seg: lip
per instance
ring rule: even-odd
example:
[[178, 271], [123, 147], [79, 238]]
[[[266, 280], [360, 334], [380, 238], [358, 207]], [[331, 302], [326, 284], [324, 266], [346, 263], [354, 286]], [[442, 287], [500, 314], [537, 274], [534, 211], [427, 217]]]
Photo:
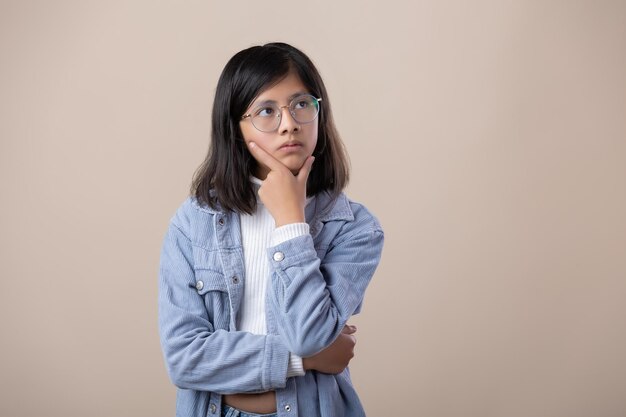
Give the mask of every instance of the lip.
[[280, 149], [289, 150], [294, 149], [298, 149], [302, 147], [303, 145], [301, 142], [297, 141], [289, 141], [280, 146], [279, 150]]

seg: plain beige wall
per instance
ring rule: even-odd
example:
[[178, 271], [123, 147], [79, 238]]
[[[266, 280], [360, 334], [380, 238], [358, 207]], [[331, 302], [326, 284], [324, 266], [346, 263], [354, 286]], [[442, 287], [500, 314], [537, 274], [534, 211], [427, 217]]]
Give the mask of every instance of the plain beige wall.
[[327, 83], [338, 125], [351, 156], [354, 176], [347, 194], [368, 206], [380, 219], [387, 233], [383, 260], [368, 292], [363, 313], [353, 321], [359, 326], [357, 354], [351, 367], [354, 380], [370, 416], [625, 416], [626, 404], [626, 3], [618, 1], [378, 1], [255, 2], [163, 1], [12, 1], [0, 2], [0, 189], [2, 201], [0, 245], [0, 416], [173, 416], [175, 391], [166, 374], [158, 341], [156, 299], [159, 250], [170, 217], [187, 194], [191, 176], [207, 150], [211, 104], [217, 79], [228, 58], [244, 47], [275, 40], [289, 41], [313, 57]]

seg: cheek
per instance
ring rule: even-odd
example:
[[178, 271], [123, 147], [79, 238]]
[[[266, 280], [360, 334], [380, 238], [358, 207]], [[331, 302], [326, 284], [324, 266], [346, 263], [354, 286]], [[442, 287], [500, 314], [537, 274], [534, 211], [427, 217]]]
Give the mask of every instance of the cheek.
[[313, 127], [311, 135], [311, 142], [310, 140], [311, 146], [311, 151], [313, 151], [316, 147], [318, 140], [318, 129], [317, 125]]
[[241, 126], [240, 124], [240, 128], [241, 132], [243, 138], [246, 143], [250, 142], [252, 137], [252, 132], [249, 131], [246, 126]]
[[254, 128], [251, 129], [247, 126], [241, 128], [241, 132], [244, 140], [246, 144], [253, 142], [257, 143], [261, 145], [264, 143], [264, 137], [262, 132], [260, 132]]

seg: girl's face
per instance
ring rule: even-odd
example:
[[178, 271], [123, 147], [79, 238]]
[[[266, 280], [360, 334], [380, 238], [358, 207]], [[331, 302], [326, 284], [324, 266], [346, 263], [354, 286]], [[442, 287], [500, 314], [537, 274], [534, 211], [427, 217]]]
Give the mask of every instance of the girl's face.
[[[262, 104], [274, 104], [280, 108], [281, 120], [277, 130], [270, 132], [263, 132], [257, 129], [252, 123], [251, 116], [240, 121], [240, 128], [246, 143], [253, 142], [290, 169], [292, 173], [297, 174], [308, 156], [312, 155], [317, 142], [318, 132], [318, 118], [308, 123], [298, 123], [290, 114], [288, 106], [293, 98], [302, 94], [310, 94], [298, 76], [291, 71], [287, 76], [278, 83], [262, 92], [251, 104], [246, 111], [246, 114], [250, 114]], [[255, 175], [260, 179], [265, 179], [270, 169], [257, 160], [258, 167]]]

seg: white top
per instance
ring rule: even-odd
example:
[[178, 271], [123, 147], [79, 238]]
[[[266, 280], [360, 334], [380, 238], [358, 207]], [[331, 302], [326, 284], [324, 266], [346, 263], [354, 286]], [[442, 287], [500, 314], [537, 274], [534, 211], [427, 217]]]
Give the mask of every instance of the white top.
[[[237, 328], [241, 330], [256, 334], [267, 334], [265, 308], [267, 288], [270, 270], [266, 249], [275, 246], [288, 240], [309, 233], [309, 225], [305, 223], [293, 223], [276, 228], [274, 218], [257, 196], [257, 209], [253, 215], [240, 214], [241, 233], [245, 267], [244, 294], [238, 318]], [[302, 358], [292, 353], [290, 357], [290, 362], [288, 368], [288, 376], [300, 376], [305, 374], [302, 363]], [[255, 185], [255, 192], [262, 183], [260, 179], [251, 176], [251, 180]], [[310, 202], [312, 198], [308, 198], [306, 204]]]

